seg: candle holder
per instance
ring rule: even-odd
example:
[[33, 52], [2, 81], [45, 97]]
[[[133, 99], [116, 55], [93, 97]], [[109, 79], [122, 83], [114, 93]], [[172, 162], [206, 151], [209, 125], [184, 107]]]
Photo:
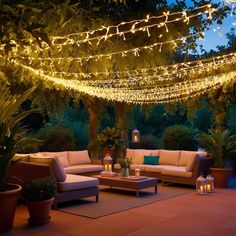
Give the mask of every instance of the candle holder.
[[197, 194], [203, 195], [207, 194], [207, 183], [205, 178], [203, 177], [205, 176], [199, 176], [196, 181], [196, 190]]
[[135, 169], [135, 178], [140, 178], [140, 169], [138, 165]]
[[206, 178], [206, 187], [207, 193], [209, 193], [213, 192], [214, 188], [214, 177], [213, 177], [210, 175], [209, 174]]
[[105, 173], [106, 172], [112, 172], [112, 159], [109, 154], [105, 154], [107, 155], [103, 158], [103, 164]]

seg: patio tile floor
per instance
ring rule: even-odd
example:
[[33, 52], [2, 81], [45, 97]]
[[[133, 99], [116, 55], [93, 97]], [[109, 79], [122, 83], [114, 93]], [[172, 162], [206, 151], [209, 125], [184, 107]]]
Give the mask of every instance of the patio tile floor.
[[70, 214], [58, 211], [52, 210], [51, 215], [52, 218], [50, 223], [46, 225], [38, 227], [29, 227], [27, 224], [28, 213], [25, 205], [19, 205], [17, 208], [14, 226], [10, 232], [2, 234], [8, 236], [25, 236], [29, 235], [50, 236], [59, 236], [63, 235], [68, 236], [105, 236], [109, 235], [116, 236], [122, 236], [126, 235], [131, 236], [150, 236], [155, 235], [166, 236], [170, 235], [183, 236], [194, 235], [209, 236], [225, 236], [236, 236], [236, 189], [231, 188], [229, 189], [217, 189], [214, 193], [203, 196], [198, 195], [193, 192], [174, 198], [161, 201], [155, 203], [118, 213], [96, 219], [91, 219]]

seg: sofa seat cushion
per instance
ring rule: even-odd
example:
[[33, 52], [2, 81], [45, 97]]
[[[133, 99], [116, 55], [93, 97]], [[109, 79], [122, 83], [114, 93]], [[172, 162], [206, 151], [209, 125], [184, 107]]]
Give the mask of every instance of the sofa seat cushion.
[[181, 170], [183, 171], [179, 170], [164, 169], [161, 171], [161, 175], [173, 176], [180, 177], [186, 177], [191, 178], [192, 176], [192, 172], [188, 172], [184, 170], [185, 171]]
[[177, 166], [179, 165], [180, 151], [176, 150], [172, 151], [174, 150], [160, 150], [160, 155], [159, 164], [162, 165], [172, 165]]
[[[144, 169], [146, 165], [142, 164], [140, 165], [134, 164], [133, 163], [130, 167], [131, 170], [135, 170], [138, 166], [140, 170], [143, 171], [144, 171]], [[118, 163], [114, 165], [114, 169], [116, 170], [120, 170], [121, 169], [120, 164], [119, 165]]]
[[66, 175], [66, 180], [63, 182], [58, 182], [58, 189], [60, 192], [71, 191], [75, 190], [82, 189], [90, 188], [98, 186], [98, 179], [96, 178], [89, 177], [85, 176], [69, 174]]
[[80, 151], [68, 151], [68, 158], [71, 166], [72, 165], [89, 164], [91, 164], [91, 161], [89, 155], [88, 150], [84, 150]]
[[168, 165], [145, 165], [144, 170], [146, 172], [150, 172], [161, 173], [161, 172], [164, 168], [168, 168], [170, 166]]
[[74, 165], [64, 168], [65, 172], [68, 174], [81, 174], [93, 172], [100, 172], [104, 170], [103, 166], [101, 165], [85, 164], [83, 165]]

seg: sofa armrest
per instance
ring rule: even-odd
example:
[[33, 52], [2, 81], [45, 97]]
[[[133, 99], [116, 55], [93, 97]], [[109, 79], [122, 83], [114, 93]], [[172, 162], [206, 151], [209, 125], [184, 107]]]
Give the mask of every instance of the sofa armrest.
[[102, 164], [101, 160], [95, 159], [91, 159], [91, 163], [97, 165], [102, 165]]

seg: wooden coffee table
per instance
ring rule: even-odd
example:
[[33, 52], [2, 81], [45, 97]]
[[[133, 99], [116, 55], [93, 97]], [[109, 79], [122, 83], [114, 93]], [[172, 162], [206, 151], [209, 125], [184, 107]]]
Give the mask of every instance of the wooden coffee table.
[[133, 178], [133, 179], [126, 177], [122, 177], [118, 176], [114, 177], [104, 177], [100, 175], [96, 175], [92, 177], [95, 177], [99, 179], [99, 183], [100, 185], [104, 185], [112, 187], [117, 187], [134, 190], [136, 191], [136, 195], [138, 198], [139, 194], [139, 192], [142, 188], [143, 189], [151, 187], [154, 187], [156, 195], [158, 192], [158, 185], [157, 178], [147, 177], [141, 177], [138, 179]]

